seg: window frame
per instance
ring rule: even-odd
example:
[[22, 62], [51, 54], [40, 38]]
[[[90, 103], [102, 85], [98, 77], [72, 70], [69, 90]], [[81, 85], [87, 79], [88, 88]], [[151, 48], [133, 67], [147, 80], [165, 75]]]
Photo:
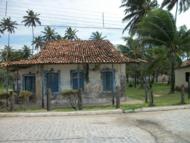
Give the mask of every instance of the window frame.
[[58, 71], [49, 71], [45, 72], [45, 85], [47, 91], [48, 87], [47, 88], [48, 84], [47, 86], [48, 82], [48, 74], [57, 74], [57, 91], [52, 91], [52, 93], [54, 96], [59, 94], [60, 90], [60, 72]]
[[[76, 90], [80, 89], [84, 90], [85, 79], [84, 75], [85, 77], [84, 72], [83, 70], [70, 70], [70, 85], [72, 89], [76, 89]], [[77, 88], [74, 88], [73, 80], [76, 79], [77, 79], [78, 82], [78, 74], [79, 72], [79, 79], [81, 79], [79, 82], [81, 82], [82, 79], [82, 84], [83, 85], [80, 84], [81, 87]], [[77, 76], [75, 77], [73, 77], [73, 75], [75, 72]], [[80, 76], [82, 73], [82, 77], [80, 77]]]
[[[106, 93], [110, 93], [115, 91], [115, 69], [103, 69], [101, 72], [102, 88], [102, 91]], [[108, 72], [111, 72], [112, 74], [112, 82], [113, 80], [112, 88], [113, 89], [109, 90], [106, 89], [105, 91], [104, 85], [105, 87], [104, 82], [104, 76], [103, 78], [104, 75], [103, 74]]]

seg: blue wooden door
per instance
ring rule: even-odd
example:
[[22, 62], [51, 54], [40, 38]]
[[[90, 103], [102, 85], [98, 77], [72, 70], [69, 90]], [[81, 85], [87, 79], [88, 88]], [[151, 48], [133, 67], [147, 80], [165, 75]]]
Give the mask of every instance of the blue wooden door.
[[25, 86], [24, 84], [24, 90], [25, 90], [29, 91], [33, 93], [34, 96], [35, 92], [35, 76], [31, 75], [27, 75], [29, 76], [24, 76], [24, 82]]
[[106, 72], [102, 72], [102, 76], [103, 88], [104, 91], [112, 91], [113, 90], [114, 80], [114, 73], [111, 71], [104, 71]]
[[47, 80], [46, 85], [47, 89], [50, 88], [52, 92], [58, 92], [59, 87], [58, 86], [58, 73], [47, 73], [46, 78], [47, 76]]

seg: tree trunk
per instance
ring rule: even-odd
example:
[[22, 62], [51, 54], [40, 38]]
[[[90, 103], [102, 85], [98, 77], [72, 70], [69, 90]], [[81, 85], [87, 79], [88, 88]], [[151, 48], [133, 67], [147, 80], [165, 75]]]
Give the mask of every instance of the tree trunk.
[[[32, 25], [32, 43], [34, 41], [34, 27]], [[31, 52], [33, 56], [34, 49], [34, 45], [32, 44], [32, 51]]]
[[144, 80], [144, 84], [145, 96], [145, 103], [148, 103], [148, 84], [146, 78]]
[[152, 88], [152, 84], [150, 82], [150, 92], [149, 99], [150, 97], [149, 102], [150, 100], [149, 104], [150, 108], [152, 106], [154, 106], [154, 97]]
[[185, 104], [184, 93], [185, 95], [185, 88], [183, 84], [181, 87], [181, 104]]
[[[9, 83], [8, 70], [8, 68], [6, 68], [6, 77], [7, 75], [6, 79], [7, 77], [6, 84], [6, 93], [8, 93]], [[10, 45], [10, 33], [8, 33], [8, 44], [7, 55], [6, 60], [8, 63], [9, 59], [9, 50], [8, 52]]]
[[170, 77], [171, 82], [170, 93], [174, 93], [175, 91], [175, 58], [173, 53], [171, 61], [171, 79]]
[[177, 0], [176, 8], [175, 15], [175, 25], [177, 21], [177, 17], [178, 7], [179, 0]]

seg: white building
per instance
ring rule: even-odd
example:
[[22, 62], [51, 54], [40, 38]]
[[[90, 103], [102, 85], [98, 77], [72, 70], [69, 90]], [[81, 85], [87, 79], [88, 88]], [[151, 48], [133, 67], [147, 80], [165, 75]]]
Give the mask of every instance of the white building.
[[116, 91], [116, 88], [122, 89], [125, 88], [125, 76], [126, 74], [125, 69], [126, 63], [130, 62], [130, 60], [117, 51], [112, 44], [108, 41], [101, 40], [95, 41], [91, 40], [85, 41], [77, 40], [79, 41], [69, 41], [61, 40], [47, 43], [44, 49], [37, 55], [34, 58], [27, 60], [16, 61], [8, 63], [6, 66], [9, 70], [13, 70], [17, 78], [16, 79], [15, 83], [17, 83], [16, 90], [20, 91], [23, 90], [27, 90], [32, 92], [34, 97], [39, 103], [42, 101], [42, 97], [46, 97], [46, 91], [50, 88], [54, 96], [53, 100], [59, 102], [60, 98], [60, 93], [68, 89], [82, 89], [82, 94], [83, 102], [88, 104], [97, 103], [102, 103], [111, 102], [112, 98]]

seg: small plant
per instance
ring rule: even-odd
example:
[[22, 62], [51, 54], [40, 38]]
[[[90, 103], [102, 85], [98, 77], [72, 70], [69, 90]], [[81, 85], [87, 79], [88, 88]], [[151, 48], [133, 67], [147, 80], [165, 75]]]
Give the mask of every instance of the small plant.
[[28, 98], [28, 97], [32, 96], [32, 92], [25, 90], [24, 90], [20, 92], [19, 96], [24, 98]]
[[25, 108], [26, 106], [29, 102], [29, 97], [32, 96], [32, 92], [26, 90], [22, 90], [19, 95], [19, 97], [21, 97], [24, 104], [25, 104]]

